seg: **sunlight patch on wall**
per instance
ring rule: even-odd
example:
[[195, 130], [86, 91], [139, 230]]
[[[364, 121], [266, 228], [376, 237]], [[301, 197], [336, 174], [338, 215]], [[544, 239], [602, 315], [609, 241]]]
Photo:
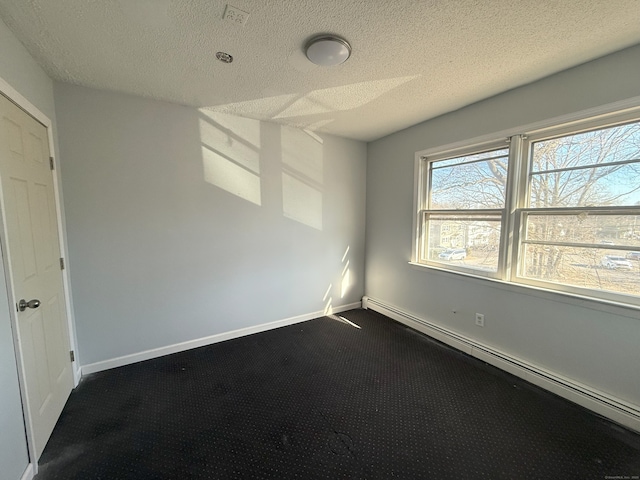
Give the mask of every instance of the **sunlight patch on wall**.
[[351, 284], [351, 281], [350, 270], [347, 268], [342, 277], [341, 288], [341, 298], [345, 298], [344, 297], [350, 288]]
[[260, 173], [259, 155], [260, 151], [260, 121], [231, 116], [218, 113], [201, 111], [203, 114], [199, 121], [201, 144], [223, 155], [240, 165], [256, 173]]
[[331, 284], [329, 284], [329, 285], [325, 293], [325, 294], [322, 299], [323, 302], [326, 301], [326, 300], [330, 293], [333, 285]]
[[282, 162], [296, 171], [308, 179], [321, 185], [323, 180], [323, 140], [320, 136], [296, 128], [286, 127], [282, 127], [281, 132], [282, 158]]
[[312, 130], [307, 128], [302, 128], [300, 129], [304, 131], [304, 133], [319, 143], [322, 144], [324, 143], [324, 139], [318, 134]]
[[284, 216], [309, 226], [318, 230], [322, 230], [323, 224], [323, 210], [322, 193], [313, 187], [287, 173], [283, 172], [282, 175], [283, 200], [283, 210]]
[[344, 298], [348, 292], [351, 286], [351, 282], [350, 263], [349, 256], [350, 246], [347, 246], [346, 250], [342, 258], [342, 263], [344, 266], [341, 275], [341, 298]]
[[216, 124], [223, 129], [231, 132], [240, 137], [248, 144], [259, 150], [261, 145], [261, 123], [259, 120], [251, 119], [223, 113], [216, 112], [203, 108], [199, 110], [202, 115], [211, 121], [212, 124]]
[[323, 229], [323, 139], [319, 136], [299, 129], [288, 127], [281, 127], [281, 136], [282, 161], [283, 169], [282, 178], [283, 212], [284, 216], [319, 230]]
[[260, 160], [260, 120], [247, 119], [200, 109], [199, 125], [204, 173], [204, 181], [257, 205], [261, 205]]
[[328, 298], [330, 299], [326, 302], [324, 310], [324, 315], [329, 315], [333, 314], [332, 298]]
[[261, 196], [260, 177], [254, 173], [234, 163], [227, 158], [220, 155], [203, 146], [202, 151], [205, 181], [226, 191], [257, 205], [261, 205]]

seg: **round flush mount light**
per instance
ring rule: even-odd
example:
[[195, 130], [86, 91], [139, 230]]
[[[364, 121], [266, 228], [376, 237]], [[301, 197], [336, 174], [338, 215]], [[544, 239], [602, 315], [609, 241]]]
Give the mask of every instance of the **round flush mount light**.
[[342, 64], [350, 57], [351, 51], [351, 47], [347, 41], [339, 37], [332, 35], [321, 35], [313, 38], [306, 44], [305, 51], [307, 58], [313, 63], [320, 66], [334, 66]]
[[233, 62], [233, 56], [227, 53], [223, 52], [217, 52], [216, 54], [216, 58], [222, 62], [227, 63], [229, 63]]

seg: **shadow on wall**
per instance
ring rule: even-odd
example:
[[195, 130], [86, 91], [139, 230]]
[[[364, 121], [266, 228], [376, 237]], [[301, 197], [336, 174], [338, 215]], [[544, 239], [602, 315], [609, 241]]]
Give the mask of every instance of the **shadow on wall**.
[[[320, 232], [323, 231], [324, 139], [314, 132], [201, 109], [199, 123], [204, 181], [257, 206]], [[332, 314], [335, 297], [345, 298], [351, 287], [350, 250], [349, 244], [344, 251], [339, 268], [333, 277], [334, 281], [330, 283], [322, 299], [325, 314]]]
[[241, 198], [257, 205], [262, 205], [260, 177], [260, 157], [261, 151], [260, 122], [201, 110], [199, 123], [204, 174], [204, 180], [209, 183]]
[[[230, 104], [211, 106], [199, 109], [199, 123], [204, 179], [208, 183], [261, 208], [261, 215], [290, 219], [323, 235], [334, 233], [336, 211], [348, 206], [336, 205], [334, 194], [328, 199], [325, 192], [332, 191], [333, 183], [326, 174], [333, 161], [327, 157], [325, 138], [313, 131], [333, 122], [337, 111], [356, 110], [417, 79], [419, 74], [343, 85], [311, 91], [269, 96]], [[304, 269], [310, 254], [332, 272], [322, 299], [324, 315], [331, 315], [335, 306], [343, 304], [357, 279], [353, 274], [353, 267], [350, 257], [351, 245], [343, 245], [339, 253], [333, 249], [333, 240], [326, 237], [316, 236], [320, 241], [315, 252], [299, 256], [295, 268]], [[274, 123], [285, 119], [303, 127], [295, 128]], [[268, 121], [246, 118], [257, 114]], [[313, 272], [306, 272], [306, 276], [313, 277]], [[291, 236], [291, 242], [299, 242]]]
[[280, 198], [275, 201], [283, 216], [320, 231], [323, 227], [323, 139], [312, 132], [283, 126], [271, 125], [281, 132], [278, 136], [263, 131], [261, 121], [213, 112], [201, 108], [199, 121], [204, 177], [205, 181], [236, 196], [259, 206], [271, 207], [275, 205], [265, 205], [266, 196], [266, 158], [274, 158], [268, 153], [279, 152], [279, 179], [272, 178], [269, 184], [278, 183], [281, 191]]

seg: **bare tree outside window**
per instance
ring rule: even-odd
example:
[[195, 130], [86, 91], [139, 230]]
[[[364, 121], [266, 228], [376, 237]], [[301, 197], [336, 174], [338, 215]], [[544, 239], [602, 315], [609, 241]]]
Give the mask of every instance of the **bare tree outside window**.
[[[515, 205], [516, 218], [522, 225], [519, 244], [514, 246], [517, 256], [514, 266], [516, 276], [542, 282], [639, 296], [640, 289], [640, 121], [615, 126], [548, 138], [534, 138], [523, 142], [522, 171], [526, 178], [518, 182], [526, 191], [519, 194], [521, 204]], [[423, 257], [431, 261], [477, 270], [498, 271], [503, 221], [506, 213], [509, 148], [495, 149], [488, 151], [428, 162], [428, 184], [427, 209], [421, 213], [429, 241], [424, 247]], [[466, 250], [466, 256], [453, 256], [444, 252], [455, 248]]]
[[624, 258], [631, 252], [624, 247], [634, 247], [640, 250], [640, 239], [637, 235], [637, 215], [619, 208], [640, 204], [640, 123], [633, 123], [536, 142], [532, 144], [528, 205], [532, 209], [558, 209], [546, 215], [527, 215], [523, 275], [531, 278], [589, 288], [635, 294], [640, 290], [640, 265]]
[[[498, 266], [501, 229], [505, 206], [507, 173], [509, 148], [502, 148], [438, 161], [431, 164], [430, 175], [431, 186], [429, 203], [432, 213], [429, 220], [429, 242], [426, 256], [433, 261], [438, 261], [484, 272], [498, 272]], [[451, 250], [465, 250], [464, 256]]]

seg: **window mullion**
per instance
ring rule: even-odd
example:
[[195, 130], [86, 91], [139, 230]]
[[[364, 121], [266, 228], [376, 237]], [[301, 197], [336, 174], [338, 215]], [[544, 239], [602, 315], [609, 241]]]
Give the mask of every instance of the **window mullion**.
[[492, 216], [497, 215], [501, 215], [505, 212], [503, 208], [495, 208], [493, 209], [451, 209], [433, 210], [425, 209], [420, 212], [423, 213], [427, 213], [431, 216], [444, 216], [449, 215], [458, 217], [463, 215], [476, 216], [487, 215]]
[[514, 275], [513, 270], [517, 265], [518, 240], [519, 236], [516, 230], [517, 224], [516, 219], [517, 211], [520, 206], [523, 187], [526, 183], [526, 177], [524, 183], [521, 177], [526, 174], [526, 160], [523, 156], [523, 145], [524, 137], [521, 135], [515, 135], [510, 138], [509, 163], [505, 203], [505, 214], [503, 220], [504, 233], [502, 237], [502, 261], [499, 267], [499, 274], [503, 280], [510, 281]]

